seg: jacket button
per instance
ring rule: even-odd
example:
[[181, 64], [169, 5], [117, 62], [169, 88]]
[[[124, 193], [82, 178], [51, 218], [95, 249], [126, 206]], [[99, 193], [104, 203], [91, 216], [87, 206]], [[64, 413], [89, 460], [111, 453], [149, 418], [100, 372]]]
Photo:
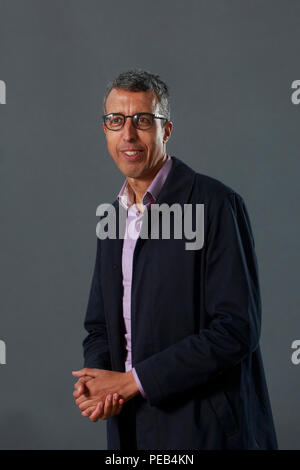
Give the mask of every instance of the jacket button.
[[118, 268], [118, 264], [113, 264], [113, 268], [116, 269]]

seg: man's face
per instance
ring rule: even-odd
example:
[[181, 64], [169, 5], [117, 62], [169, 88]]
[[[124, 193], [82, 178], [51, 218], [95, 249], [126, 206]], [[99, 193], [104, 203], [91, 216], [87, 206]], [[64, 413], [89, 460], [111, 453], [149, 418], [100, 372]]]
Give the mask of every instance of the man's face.
[[[167, 122], [163, 127], [160, 119], [155, 119], [152, 128], [145, 130], [140, 130], [135, 128], [132, 122], [132, 118], [127, 118], [123, 128], [118, 131], [111, 131], [103, 124], [108, 150], [113, 159], [120, 170], [126, 177], [137, 178], [148, 178], [153, 173], [153, 169], [161, 162], [166, 153], [165, 144], [170, 136], [172, 128], [172, 122]], [[135, 113], [144, 112], [160, 114], [158, 100], [156, 94], [152, 91], [143, 91], [133, 92], [120, 89], [112, 89], [107, 98], [106, 103], [106, 114], [113, 113], [121, 113], [125, 115], [134, 115]], [[138, 151], [138, 157], [131, 157], [125, 154], [126, 151]]]

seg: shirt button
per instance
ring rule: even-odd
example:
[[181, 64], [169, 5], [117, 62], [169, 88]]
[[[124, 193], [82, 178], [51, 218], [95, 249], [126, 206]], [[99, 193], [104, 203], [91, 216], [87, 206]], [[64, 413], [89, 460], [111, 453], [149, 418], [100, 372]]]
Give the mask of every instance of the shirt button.
[[118, 268], [118, 264], [113, 264], [113, 268], [116, 269]]

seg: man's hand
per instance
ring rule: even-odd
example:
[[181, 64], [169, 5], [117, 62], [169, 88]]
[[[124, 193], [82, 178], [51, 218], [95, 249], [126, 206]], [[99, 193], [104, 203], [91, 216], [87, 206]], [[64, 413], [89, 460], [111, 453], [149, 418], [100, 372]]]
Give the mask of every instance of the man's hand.
[[[124, 401], [116, 392], [111, 400], [111, 395], [107, 395], [104, 405], [104, 407], [102, 402], [100, 402], [96, 405], [90, 407], [81, 413], [83, 417], [90, 417], [91, 422], [96, 422], [100, 417], [102, 420], [106, 420], [109, 417], [116, 415], [120, 413], [123, 407]], [[84, 384], [93, 378], [89, 376], [82, 376], [74, 385], [75, 390], [73, 393], [73, 397], [78, 398], [82, 395], [88, 397], [88, 388]]]
[[132, 398], [140, 392], [131, 371], [125, 373], [121, 372], [116, 372], [99, 369], [93, 369], [85, 368], [79, 371], [72, 372], [73, 375], [80, 378], [74, 386], [75, 390], [72, 395], [76, 398], [76, 403], [79, 407], [83, 416], [90, 416], [90, 420], [95, 422], [100, 418], [105, 420], [106, 418], [120, 413], [123, 403]]
[[[86, 409], [81, 414], [85, 417], [90, 417], [91, 422], [96, 422], [100, 418], [105, 421], [108, 417], [116, 415], [120, 413], [122, 409], [124, 401], [116, 392], [111, 400], [111, 395], [107, 395], [104, 405], [99, 401], [97, 405], [91, 406]], [[90, 376], [82, 376], [74, 385], [74, 389], [73, 395], [76, 399], [82, 396], [86, 397], [86, 400], [88, 400], [89, 392], [88, 388], [84, 384], [94, 378]]]
[[111, 394], [107, 395], [104, 405], [102, 401], [98, 402], [98, 404], [87, 408], [86, 410], [81, 413], [83, 417], [84, 416], [89, 417], [92, 422], [96, 422], [100, 418], [105, 421], [109, 417], [114, 416], [120, 413], [123, 407], [124, 401], [116, 392], [112, 398]]

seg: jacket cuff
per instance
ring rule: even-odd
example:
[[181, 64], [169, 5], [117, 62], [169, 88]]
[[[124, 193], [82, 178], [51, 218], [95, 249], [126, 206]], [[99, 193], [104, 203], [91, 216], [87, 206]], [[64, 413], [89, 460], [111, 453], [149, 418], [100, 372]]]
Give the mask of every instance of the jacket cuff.
[[151, 357], [146, 359], [135, 365], [135, 370], [142, 382], [144, 391], [151, 406], [155, 406], [164, 398], [159, 385], [157, 381], [154, 373], [155, 367], [155, 358]]
[[147, 398], [143, 388], [141, 384], [137, 374], [135, 368], [132, 368], [132, 372], [139, 389], [141, 394], [145, 399]]

